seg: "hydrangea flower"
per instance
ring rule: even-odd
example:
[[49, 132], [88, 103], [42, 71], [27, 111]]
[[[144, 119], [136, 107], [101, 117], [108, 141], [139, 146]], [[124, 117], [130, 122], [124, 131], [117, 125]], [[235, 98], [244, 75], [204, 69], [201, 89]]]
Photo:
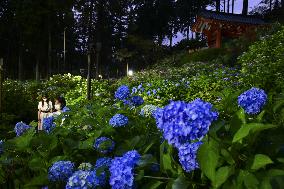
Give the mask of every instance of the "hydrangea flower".
[[145, 105], [142, 109], [141, 107], [140, 115], [145, 117], [149, 117], [153, 116], [155, 111], [156, 111], [158, 107], [150, 104], [151, 105]]
[[81, 170], [77, 171], [69, 178], [67, 183], [66, 185], [66, 189], [92, 189], [97, 187], [98, 185], [99, 187], [99, 181], [96, 175], [96, 171], [84, 171]]
[[110, 168], [110, 178], [109, 182], [112, 187], [112, 189], [122, 189], [132, 188], [134, 179], [134, 167], [140, 158], [141, 157], [137, 151], [130, 151], [121, 157], [117, 157], [112, 160]]
[[80, 170], [86, 171], [90, 171], [92, 168], [93, 167], [91, 163], [81, 163], [78, 168]]
[[135, 106], [139, 106], [143, 104], [144, 102], [143, 98], [139, 96], [133, 96], [131, 99], [131, 103]]
[[48, 175], [49, 180], [54, 181], [67, 181], [68, 178], [73, 174], [74, 170], [74, 163], [73, 163], [70, 161], [59, 161], [57, 162], [56, 162], [49, 168]]
[[130, 94], [130, 91], [128, 86], [124, 85], [123, 85], [119, 87], [115, 93], [115, 98], [120, 100], [124, 100], [128, 98]]
[[130, 94], [136, 94], [138, 91], [139, 90], [135, 87], [132, 88], [132, 93]]
[[48, 133], [50, 133], [56, 126], [54, 122], [54, 117], [52, 116], [48, 117], [43, 119], [43, 129]]
[[251, 114], [258, 114], [266, 103], [267, 99], [267, 96], [264, 90], [258, 88], [254, 88], [254, 87], [249, 90], [248, 90], [241, 94], [238, 98], [238, 105], [244, 109], [246, 113]]
[[95, 168], [97, 169], [103, 167], [109, 167], [111, 164], [112, 159], [111, 158], [103, 157], [104, 158], [100, 158], [96, 161]]
[[128, 118], [125, 116], [121, 114], [117, 114], [115, 115], [109, 120], [109, 124], [114, 127], [120, 127], [124, 126], [128, 124]]
[[3, 145], [4, 142], [1, 140], [0, 141], [0, 155], [4, 152]]
[[151, 95], [151, 91], [149, 91], [146, 93], [149, 97]]
[[179, 153], [178, 153], [180, 164], [181, 162], [182, 167], [186, 172], [190, 172], [194, 170], [199, 168], [199, 165], [197, 161], [197, 153], [199, 148], [202, 144], [202, 142], [197, 142], [195, 143], [186, 143], [182, 145], [178, 148]]
[[105, 137], [101, 137], [96, 139], [94, 144], [93, 147], [101, 153], [105, 154], [111, 152], [114, 148], [115, 144], [114, 141], [113, 141], [109, 138]]
[[205, 102], [200, 99], [197, 99], [189, 103], [186, 103], [182, 101], [173, 101], [162, 109], [158, 108], [155, 112], [154, 116], [156, 120], [157, 126], [163, 133], [164, 138], [168, 141], [168, 143], [173, 145], [178, 148], [182, 144], [192, 140], [200, 139], [206, 135], [212, 122], [218, 118], [218, 113], [213, 111], [212, 104]]
[[20, 136], [26, 132], [27, 130], [31, 128], [31, 126], [27, 125], [26, 124], [22, 122], [18, 122], [15, 126], [14, 130], [16, 134], [16, 136]]

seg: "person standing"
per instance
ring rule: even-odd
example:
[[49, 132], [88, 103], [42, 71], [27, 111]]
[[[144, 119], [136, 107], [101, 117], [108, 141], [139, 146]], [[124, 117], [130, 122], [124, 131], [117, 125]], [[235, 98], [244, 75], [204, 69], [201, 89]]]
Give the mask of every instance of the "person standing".
[[38, 130], [43, 130], [42, 126], [43, 124], [43, 119], [49, 117], [51, 115], [53, 108], [53, 106], [52, 101], [50, 101], [47, 94], [43, 94], [45, 95], [42, 95], [42, 100], [39, 102], [38, 107]]

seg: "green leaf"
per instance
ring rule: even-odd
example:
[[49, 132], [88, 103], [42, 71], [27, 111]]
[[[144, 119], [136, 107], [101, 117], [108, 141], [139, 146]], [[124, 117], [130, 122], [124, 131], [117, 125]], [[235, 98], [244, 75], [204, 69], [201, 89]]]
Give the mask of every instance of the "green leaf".
[[175, 180], [174, 181], [172, 187], [172, 189], [186, 189], [188, 188], [190, 184], [185, 177], [181, 176], [179, 177]]
[[272, 187], [270, 183], [270, 180], [267, 178], [263, 179], [261, 182], [260, 189], [272, 189]]
[[246, 115], [244, 109], [241, 108], [237, 113], [238, 118], [242, 121], [243, 124], [246, 124]]
[[203, 146], [202, 144], [198, 152], [198, 158], [201, 170], [212, 182], [215, 182], [216, 172], [216, 170], [215, 170], [217, 166], [219, 157], [219, 145], [215, 141], [211, 140], [208, 142], [204, 142]]
[[151, 181], [151, 182], [147, 184], [143, 187], [141, 188], [144, 189], [155, 189], [160, 188], [158, 187], [164, 183], [160, 181]]
[[227, 150], [223, 149], [221, 149], [221, 154], [227, 162], [228, 163], [231, 165], [235, 164], [235, 162], [231, 155]]
[[247, 176], [246, 174], [244, 181], [245, 186], [249, 189], [258, 189], [259, 182], [255, 176], [254, 174], [247, 172]]
[[249, 135], [249, 133], [253, 133], [262, 131], [262, 130], [274, 128], [277, 126], [270, 124], [253, 123], [249, 123], [251, 124], [246, 124], [242, 125], [242, 127], [237, 131], [238, 132], [234, 135], [232, 143], [233, 141], [233, 143], [239, 141]]
[[216, 178], [214, 183], [213, 184], [214, 188], [217, 188], [221, 186], [228, 178], [231, 174], [232, 170], [231, 167], [227, 166], [223, 167], [222, 167], [217, 170], [216, 174]]
[[251, 169], [256, 170], [257, 170], [267, 165], [267, 164], [271, 164], [274, 162], [267, 156], [262, 154], [258, 154], [256, 155], [255, 156], [254, 161], [251, 167]]

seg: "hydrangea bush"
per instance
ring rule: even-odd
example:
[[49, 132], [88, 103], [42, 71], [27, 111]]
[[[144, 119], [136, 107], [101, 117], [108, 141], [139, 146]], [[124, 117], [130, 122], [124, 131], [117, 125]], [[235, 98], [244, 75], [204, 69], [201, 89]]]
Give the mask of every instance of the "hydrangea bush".
[[94, 145], [93, 145], [96, 150], [103, 154], [109, 153], [110, 152], [114, 149], [115, 145], [114, 141], [113, 141], [109, 138], [105, 137], [101, 137], [96, 139]]
[[54, 182], [59, 181], [67, 181], [69, 177], [73, 174], [75, 169], [74, 165], [75, 164], [70, 161], [60, 161], [56, 162], [49, 168], [48, 175], [49, 180]]
[[32, 127], [22, 122], [18, 122], [15, 126], [14, 130], [16, 134], [16, 136], [20, 136], [24, 134], [27, 130], [31, 128]]
[[115, 115], [109, 120], [109, 124], [113, 127], [122, 127], [127, 125], [128, 123], [128, 117], [125, 116], [121, 114], [117, 114]]
[[261, 110], [265, 104], [267, 100], [267, 96], [264, 90], [256, 88], [251, 88], [250, 90], [246, 91], [239, 96], [238, 99], [238, 104], [249, 114], [258, 114]]

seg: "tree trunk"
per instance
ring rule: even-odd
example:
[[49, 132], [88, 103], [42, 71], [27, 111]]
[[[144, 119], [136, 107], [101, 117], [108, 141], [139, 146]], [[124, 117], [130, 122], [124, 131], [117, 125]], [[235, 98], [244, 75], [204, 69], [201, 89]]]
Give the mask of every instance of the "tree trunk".
[[223, 0], [223, 12], [226, 12], [226, 0]]
[[216, 0], [216, 11], [219, 12], [220, 12], [221, 3], [220, 0]]
[[269, 8], [271, 12], [272, 8], [272, 0], [269, 0], [269, 6], [271, 8]]
[[248, 0], [243, 0], [243, 6], [242, 13], [243, 15], [247, 15], [248, 13]]
[[189, 40], [189, 30], [190, 30], [188, 26], [187, 28], [186, 34], [187, 36], [187, 40]]
[[274, 9], [278, 9], [279, 7], [279, 0], [275, 0], [274, 7]]
[[40, 79], [40, 78], [39, 74], [40, 76], [39, 71], [39, 57], [37, 54], [36, 61], [36, 66], [35, 70], [36, 74], [36, 81], [39, 81]]
[[281, 0], [281, 6], [283, 9], [284, 5], [284, 0]]
[[47, 77], [48, 79], [51, 75], [52, 65], [52, 54], [51, 50], [52, 52], [51, 36], [51, 32], [49, 29], [48, 34], [48, 63], [47, 67], [48, 66], [47, 70], [48, 70]]
[[20, 81], [23, 80], [23, 69], [22, 54], [22, 45], [20, 44], [19, 50], [18, 65], [18, 78]]
[[234, 13], [234, 10], [235, 0], [232, 0], [232, 13]]
[[230, 11], [230, 0], [228, 0], [227, 3], [227, 13], [231, 12]]

